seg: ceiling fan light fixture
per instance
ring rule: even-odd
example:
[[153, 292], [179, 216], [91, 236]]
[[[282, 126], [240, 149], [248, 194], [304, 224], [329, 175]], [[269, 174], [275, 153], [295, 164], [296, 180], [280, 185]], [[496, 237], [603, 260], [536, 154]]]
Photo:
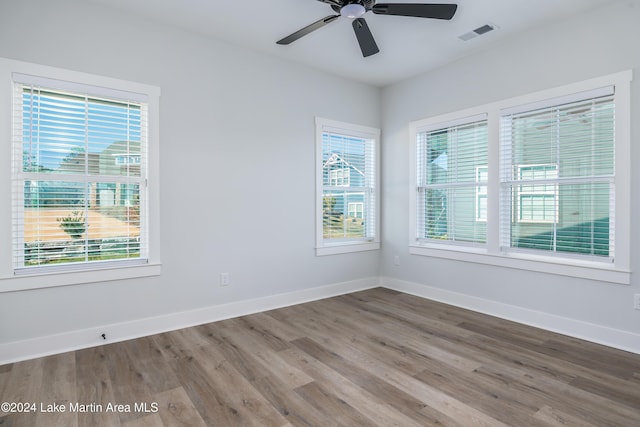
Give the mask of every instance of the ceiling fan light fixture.
[[340, 14], [344, 17], [351, 19], [355, 19], [359, 18], [366, 13], [366, 9], [363, 5], [356, 3], [351, 3], [344, 6], [340, 9]]

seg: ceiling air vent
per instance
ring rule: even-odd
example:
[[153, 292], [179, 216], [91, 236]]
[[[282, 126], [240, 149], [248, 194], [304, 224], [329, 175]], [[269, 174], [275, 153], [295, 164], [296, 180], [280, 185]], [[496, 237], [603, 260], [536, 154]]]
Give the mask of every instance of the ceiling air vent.
[[486, 24], [466, 33], [459, 36], [459, 40], [460, 39], [464, 41], [467, 41], [476, 37], [487, 33], [495, 29], [496, 27], [495, 25], [491, 24]]

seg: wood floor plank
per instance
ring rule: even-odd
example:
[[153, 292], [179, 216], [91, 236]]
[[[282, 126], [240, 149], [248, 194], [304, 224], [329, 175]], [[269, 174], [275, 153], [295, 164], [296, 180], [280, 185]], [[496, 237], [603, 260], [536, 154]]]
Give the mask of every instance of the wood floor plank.
[[[377, 288], [128, 341], [0, 366], [0, 402], [29, 402], [74, 405], [80, 410], [61, 413], [0, 413], [0, 426], [256, 426], [299, 427], [365, 425], [387, 427], [449, 426], [516, 427], [527, 426], [640, 427], [640, 356], [387, 289]], [[132, 412], [107, 411], [108, 405], [137, 403], [149, 405]]]
[[250, 334], [256, 340], [260, 341], [267, 347], [274, 351], [279, 351], [289, 348], [290, 346], [286, 337], [281, 337], [279, 333], [262, 324], [253, 316], [245, 316], [238, 318], [229, 320], [230, 323]]
[[628, 353], [625, 353], [591, 343], [588, 343], [567, 337], [563, 340], [555, 339], [546, 340], [543, 346], [537, 350], [542, 353], [553, 356], [555, 358], [567, 361], [577, 365], [609, 374], [624, 379], [629, 379], [635, 370], [640, 370], [640, 362], [628, 357]]
[[106, 355], [106, 366], [108, 370], [115, 403], [126, 405], [133, 409], [131, 411], [127, 410], [118, 411], [121, 423], [148, 415], [143, 412], [134, 410], [136, 404], [151, 402], [151, 394], [141, 372], [136, 367], [132, 359], [126, 350], [127, 344], [123, 342], [115, 343], [110, 345], [110, 351]]
[[537, 419], [543, 421], [552, 426], [559, 427], [598, 427], [597, 425], [586, 421], [584, 418], [579, 418], [565, 413], [550, 406], [545, 405], [533, 416]]
[[[138, 339], [127, 341], [125, 344], [125, 349], [136, 370], [141, 376], [142, 380], [152, 394], [173, 389], [180, 386], [179, 381], [168, 365], [162, 353], [153, 337], [143, 337]], [[158, 372], [163, 372], [163, 375], [157, 375]]]
[[[289, 362], [305, 372], [317, 382], [333, 389], [337, 395], [351, 406], [364, 414], [376, 413], [375, 423], [384, 426], [419, 427], [421, 424], [407, 416], [402, 412], [391, 406], [384, 400], [352, 382], [337, 372], [297, 348], [291, 348], [278, 354]], [[324, 412], [324, 418], [332, 416]]]
[[73, 427], [78, 425], [78, 418], [76, 413], [68, 410], [70, 403], [79, 401], [76, 392], [76, 374], [75, 355], [70, 352], [51, 356], [44, 358], [42, 367], [43, 375], [41, 387], [38, 394], [39, 403], [44, 404], [46, 409], [50, 404], [62, 406], [67, 408], [66, 412], [60, 413], [38, 411], [34, 426], [57, 427]]
[[427, 404], [397, 388], [340, 356], [335, 353], [328, 351], [321, 345], [307, 338], [303, 338], [291, 342], [298, 348], [336, 371], [370, 393], [381, 397], [391, 406], [403, 410], [406, 415], [418, 422], [428, 425], [441, 424], [441, 420], [445, 415], [429, 408]]
[[316, 409], [315, 406], [309, 404], [287, 384], [286, 384], [278, 378], [268, 375], [255, 380], [251, 383], [256, 389], [283, 417], [287, 419], [292, 426], [305, 426], [307, 427], [325, 425], [331, 426], [336, 425], [331, 418], [327, 414]]
[[611, 399], [593, 394], [572, 386], [564, 381], [525, 369], [489, 362], [477, 371], [483, 375], [484, 382], [490, 377], [497, 377], [501, 381], [509, 383], [511, 387], [517, 389], [526, 394], [527, 398], [532, 401], [539, 402], [541, 406], [550, 406], [558, 412], [572, 415], [577, 418], [587, 420], [595, 424], [604, 426], [608, 425], [617, 426], [636, 425], [640, 420], [640, 411]]
[[437, 371], [430, 368], [414, 376], [419, 380], [435, 387], [444, 393], [453, 396], [470, 406], [507, 425], [518, 426], [544, 426], [544, 423], [532, 417], [540, 409], [530, 405], [528, 401], [513, 396], [512, 391], [507, 388], [492, 387], [485, 384], [481, 385], [478, 381], [463, 373], [451, 373], [446, 366], [442, 365]]
[[277, 316], [278, 310], [272, 310], [266, 312], [253, 314], [249, 317], [254, 321], [258, 323], [283, 339], [289, 341], [305, 336], [294, 326], [287, 322], [283, 322], [277, 319], [273, 315]]
[[198, 412], [199, 415], [208, 426], [222, 425], [241, 425], [241, 418], [237, 410], [228, 404], [223, 395], [224, 387], [211, 381], [206, 377], [206, 373], [195, 358], [186, 358], [184, 359], [176, 359], [170, 362], [172, 368], [180, 378], [184, 389], [190, 400]]
[[[472, 371], [480, 365], [480, 363], [466, 357], [446, 351], [430, 344], [430, 335], [424, 334], [419, 326], [412, 325], [405, 323], [387, 321], [376, 324], [361, 321], [357, 323], [351, 323], [351, 331], [358, 331], [361, 338], [355, 337], [351, 338], [352, 342], [357, 343], [358, 347], [366, 348], [373, 354], [381, 357], [390, 356], [389, 351], [397, 356], [403, 356], [416, 362], [413, 374], [417, 373], [422, 370], [421, 358], [428, 357], [437, 359], [463, 370]], [[349, 313], [349, 303], [340, 299], [336, 299], [336, 303], [342, 305], [342, 313], [335, 314], [342, 324], [347, 324]]]
[[368, 418], [332, 392], [315, 382], [312, 382], [298, 388], [294, 391], [298, 394], [311, 405], [327, 414], [331, 414], [330, 417], [336, 425], [345, 427], [354, 426], [371, 426], [376, 424], [373, 420]]
[[101, 346], [92, 348], [75, 351], [76, 361], [76, 383], [78, 400], [77, 404], [85, 408], [77, 413], [79, 426], [99, 426], [116, 427], [121, 425], [118, 413], [105, 411], [108, 405], [116, 403], [113, 391], [108, 368], [106, 363], [109, 346]]
[[140, 417], [133, 418], [122, 422], [121, 427], [155, 427], [162, 426], [163, 422], [161, 418], [158, 414], [151, 414]]
[[[217, 419], [225, 425], [281, 426], [287, 424], [286, 420], [251, 385], [249, 381], [226, 360], [219, 361], [218, 349], [211, 346], [202, 346], [189, 363], [191, 369], [185, 370], [180, 360], [173, 361], [174, 369], [184, 371], [184, 375], [179, 375], [190, 379], [183, 385], [194, 402], [194, 404], [207, 424], [211, 424]], [[237, 356], [241, 353], [234, 347], [233, 355]], [[243, 360], [250, 361], [248, 354]]]
[[157, 393], [153, 396], [153, 400], [158, 406], [158, 414], [162, 422], [165, 426], [198, 427], [205, 427], [206, 425], [187, 394], [181, 386], [176, 388]]
[[10, 364], [0, 365], [0, 396], [3, 396], [5, 394], [5, 390], [6, 386], [8, 383], [8, 379], [11, 371], [13, 367], [13, 363], [8, 363]]
[[569, 383], [570, 385], [580, 389], [623, 404], [627, 405], [640, 411], [640, 387], [637, 385], [631, 385], [626, 383], [622, 384], [613, 381], [609, 382], [595, 381], [581, 377], [578, 377]]

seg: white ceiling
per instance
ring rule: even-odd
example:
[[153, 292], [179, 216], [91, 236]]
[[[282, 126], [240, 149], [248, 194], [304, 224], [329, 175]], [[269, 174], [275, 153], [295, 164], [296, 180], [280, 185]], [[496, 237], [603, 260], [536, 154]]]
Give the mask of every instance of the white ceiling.
[[[420, 18], [378, 15], [368, 12], [365, 17], [380, 49], [380, 53], [363, 59], [349, 19], [342, 17], [287, 46], [276, 45], [276, 41], [321, 18], [335, 14], [328, 4], [315, 0], [90, 0], [111, 7], [115, 7], [130, 13], [268, 54], [377, 86], [385, 86], [443, 65], [521, 32], [552, 23], [616, 0], [437, 0], [433, 2], [456, 3], [460, 6], [451, 22]], [[496, 30], [466, 42], [460, 41], [459, 36], [488, 23], [498, 26]], [[427, 0], [379, 0], [379, 3], [427, 3]]]

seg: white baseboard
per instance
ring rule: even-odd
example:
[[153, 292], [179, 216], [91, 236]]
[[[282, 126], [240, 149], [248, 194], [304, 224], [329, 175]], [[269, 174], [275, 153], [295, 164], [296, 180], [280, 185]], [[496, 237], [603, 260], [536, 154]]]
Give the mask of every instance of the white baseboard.
[[[317, 300], [368, 289], [380, 286], [379, 277], [370, 277], [282, 294], [218, 305], [189, 311], [172, 313], [166, 315], [95, 327], [25, 340], [0, 344], [0, 365], [45, 356], [127, 340], [250, 314]], [[101, 337], [104, 332], [106, 340]]]
[[394, 290], [482, 313], [504, 319], [536, 327], [622, 350], [640, 354], [640, 334], [599, 325], [507, 304], [454, 292], [413, 282], [405, 281], [388, 277], [380, 277], [381, 286]]
[[[513, 321], [635, 353], [640, 354], [640, 334], [616, 329], [489, 300], [449, 291], [443, 289], [387, 277], [370, 277], [287, 293], [207, 307], [199, 309], [90, 328], [19, 341], [0, 344], [0, 365], [55, 354], [117, 342], [250, 314], [313, 301], [381, 286], [387, 288]], [[106, 340], [100, 337], [104, 332]]]

